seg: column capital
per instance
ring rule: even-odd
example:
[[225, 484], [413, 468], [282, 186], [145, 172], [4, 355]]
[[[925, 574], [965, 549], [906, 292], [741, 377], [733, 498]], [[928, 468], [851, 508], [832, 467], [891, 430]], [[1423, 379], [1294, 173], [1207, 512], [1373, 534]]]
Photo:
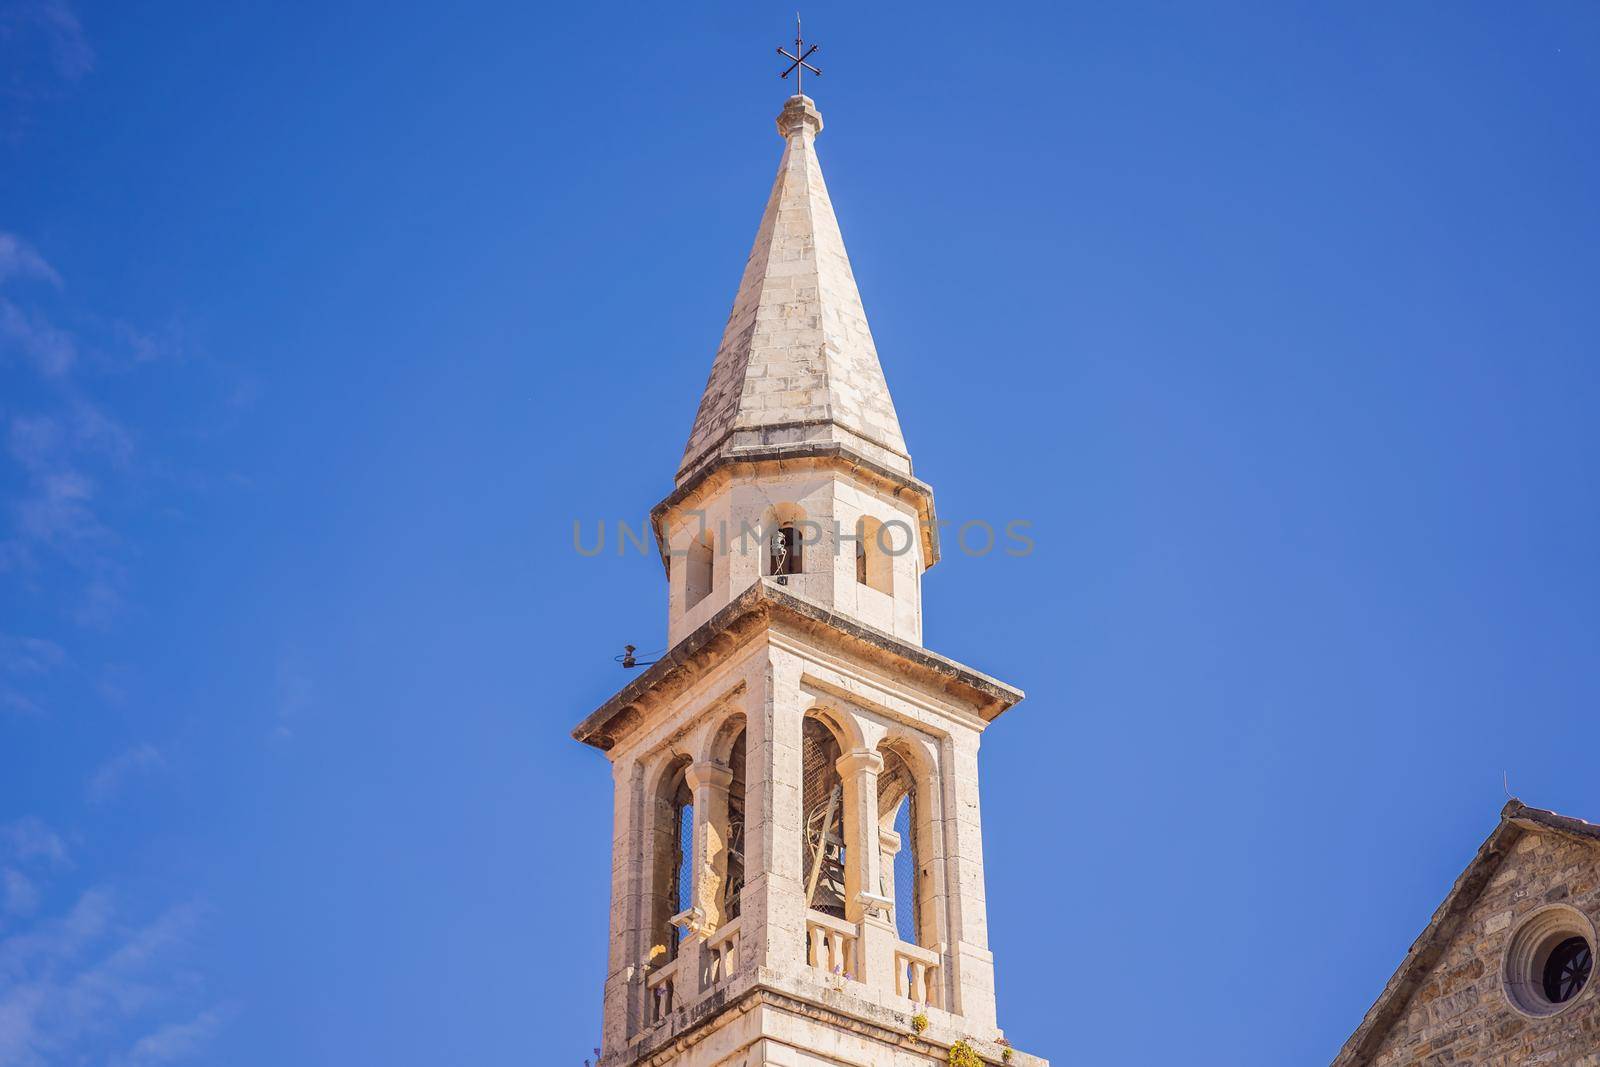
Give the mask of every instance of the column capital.
[[836, 763], [836, 768], [843, 779], [862, 773], [869, 773], [875, 775], [883, 771], [884, 759], [877, 751], [869, 749], [856, 749], [840, 757]]
[[708, 761], [691, 763], [685, 770], [685, 780], [691, 789], [697, 791], [704, 787], [728, 789], [733, 779], [733, 771], [724, 765]]

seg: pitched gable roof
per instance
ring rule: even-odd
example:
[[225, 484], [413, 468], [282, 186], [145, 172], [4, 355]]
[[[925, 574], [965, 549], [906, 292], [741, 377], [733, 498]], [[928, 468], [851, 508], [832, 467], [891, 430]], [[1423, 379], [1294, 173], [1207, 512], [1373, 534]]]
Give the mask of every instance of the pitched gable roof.
[[1367, 1067], [1396, 1021], [1404, 1014], [1410, 1001], [1453, 940], [1468, 913], [1520, 838], [1527, 832], [1551, 832], [1600, 844], [1600, 826], [1545, 810], [1532, 808], [1513, 798], [1502, 808], [1500, 821], [1454, 885], [1362, 1021], [1333, 1062], [1333, 1067]]

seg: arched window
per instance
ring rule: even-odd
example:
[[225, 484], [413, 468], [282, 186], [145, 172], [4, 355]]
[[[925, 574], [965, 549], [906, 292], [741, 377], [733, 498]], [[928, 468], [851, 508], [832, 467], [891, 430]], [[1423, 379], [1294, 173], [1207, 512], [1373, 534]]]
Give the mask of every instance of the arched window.
[[802, 877], [807, 907], [840, 918], [845, 917], [844, 872], [845, 853], [844, 838], [843, 786], [836, 765], [840, 757], [840, 744], [830, 728], [816, 715], [806, 715], [802, 730], [803, 815], [801, 841]]
[[727, 861], [721, 896], [721, 914], [728, 921], [741, 915], [741, 897], [745, 882], [745, 826], [746, 752], [745, 730], [740, 728], [730, 749], [729, 764], [732, 774], [728, 797], [728, 812], [726, 841]]
[[[675, 868], [673, 882], [672, 914], [677, 915], [691, 906], [693, 899], [693, 868], [692, 857], [694, 822], [694, 808], [691, 795], [686, 786], [675, 802], [674, 830], [675, 834], [673, 853]], [[685, 938], [685, 930], [681, 927], [674, 927], [674, 957], [678, 944]]]
[[881, 894], [893, 900], [893, 917], [900, 940], [920, 946], [930, 939], [924, 920], [928, 890], [928, 872], [923, 870], [921, 819], [915, 778], [910, 764], [895, 747], [887, 745], [879, 749], [885, 761], [879, 779], [880, 842], [883, 852], [880, 866]]
[[675, 958], [684, 932], [672, 924], [671, 919], [691, 906], [693, 899], [693, 864], [692, 859], [694, 814], [693, 795], [686, 779], [687, 759], [678, 759], [663, 774], [654, 798], [652, 826], [653, 861], [650, 891], [650, 962], [656, 966]]
[[890, 552], [889, 532], [885, 530], [883, 523], [875, 518], [865, 517], [857, 524], [856, 537], [856, 575], [858, 583], [888, 594], [893, 594], [893, 557]]
[[711, 530], [705, 530], [691, 541], [685, 561], [685, 610], [691, 609], [711, 593], [714, 557], [714, 536]]

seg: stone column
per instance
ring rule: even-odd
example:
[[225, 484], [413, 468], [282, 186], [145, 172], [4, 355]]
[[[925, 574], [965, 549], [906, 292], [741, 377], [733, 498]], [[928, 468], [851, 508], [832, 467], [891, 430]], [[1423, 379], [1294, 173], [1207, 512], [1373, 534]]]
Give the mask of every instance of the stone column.
[[883, 766], [883, 758], [875, 751], [862, 749], [852, 751], [840, 757], [836, 764], [843, 786], [843, 823], [846, 858], [844, 877], [847, 920], [858, 923], [868, 909], [869, 898], [878, 898], [881, 882], [878, 843], [878, 778]]
[[799, 664], [791, 659], [777, 654], [751, 682], [744, 699], [747, 720], [746, 881], [742, 902], [741, 968], [767, 967], [794, 972], [805, 966], [805, 921], [800, 855], [802, 767], [800, 746], [804, 706], [799, 681]]
[[950, 987], [956, 999], [954, 1009], [976, 1027], [995, 1026], [996, 1016], [993, 956], [987, 946], [987, 925], [978, 778], [978, 734], [967, 730], [947, 737], [941, 744], [942, 762], [951, 769], [944, 780], [948, 882], [947, 887], [950, 902], [949, 957], [952, 972]]
[[[900, 835], [892, 829], [880, 825], [878, 837], [879, 842], [880, 860], [881, 895], [887, 900], [896, 902], [892, 907], [898, 911], [895, 876], [895, 860], [903, 844]], [[891, 911], [891, 917], [896, 920], [902, 917]], [[908, 798], [901, 803], [910, 803]]]
[[722, 892], [727, 873], [729, 790], [733, 777], [732, 769], [714, 762], [697, 762], [686, 769], [685, 780], [693, 792], [695, 813], [693, 852], [693, 906], [696, 912], [693, 970], [680, 972], [681, 976], [694, 975], [693, 984], [682, 987], [696, 995], [712, 983], [716, 962], [710, 953], [706, 940], [725, 922], [722, 904]]
[[609, 1055], [622, 1047], [638, 1028], [643, 1009], [644, 969], [641, 963], [645, 904], [644, 872], [640, 859], [644, 851], [642, 820], [644, 771], [632, 758], [613, 763], [614, 805], [610, 948], [604, 998], [602, 1044]]
[[897, 937], [887, 915], [889, 902], [881, 894], [881, 861], [879, 843], [878, 781], [884, 760], [876, 751], [863, 749], [845, 754], [835, 763], [843, 783], [846, 918], [860, 924], [858, 978], [875, 990], [893, 990], [893, 955]]
[[727, 869], [729, 789], [733, 776], [731, 769], [715, 762], [698, 762], [686, 768], [685, 779], [693, 793], [695, 813], [693, 851], [694, 871], [693, 904], [703, 914], [703, 925], [706, 932], [714, 930], [722, 924], [721, 893]]

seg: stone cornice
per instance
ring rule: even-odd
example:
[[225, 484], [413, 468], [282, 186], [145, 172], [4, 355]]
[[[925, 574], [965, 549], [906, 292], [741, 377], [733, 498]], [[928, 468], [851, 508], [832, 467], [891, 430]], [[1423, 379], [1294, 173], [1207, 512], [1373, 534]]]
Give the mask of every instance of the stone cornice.
[[776, 625], [797, 632], [818, 643], [833, 646], [890, 673], [901, 675], [924, 687], [934, 687], [957, 703], [970, 706], [983, 721], [991, 721], [1023, 698], [1024, 692], [954, 661], [806, 601], [762, 579], [686, 637], [640, 675], [578, 724], [571, 734], [576, 740], [608, 751], [635, 728], [657, 702], [680, 694], [738, 647]]
[[777, 445], [722, 455], [698, 468], [650, 511], [650, 520], [664, 569], [671, 570], [664, 521], [670, 513], [722, 488], [737, 477], [804, 470], [831, 470], [855, 476], [870, 487], [912, 503], [918, 512], [926, 570], [940, 559], [940, 541], [932, 488], [917, 478], [882, 465], [839, 443], [815, 442], [796, 445]]
[[964, 1037], [988, 1064], [1008, 1063], [1015, 1067], [1047, 1067], [1044, 1060], [991, 1040], [980, 1040], [941, 1023], [920, 1036], [913, 1031], [909, 1014], [764, 969], [754, 974], [735, 977], [728, 985], [716, 990], [658, 1031], [647, 1031], [616, 1056], [602, 1060], [600, 1067], [666, 1067], [718, 1029], [712, 1025], [731, 1013], [744, 1014], [764, 1008], [819, 1021], [844, 1032], [853, 1033], [918, 1056], [946, 1060], [951, 1043]]

